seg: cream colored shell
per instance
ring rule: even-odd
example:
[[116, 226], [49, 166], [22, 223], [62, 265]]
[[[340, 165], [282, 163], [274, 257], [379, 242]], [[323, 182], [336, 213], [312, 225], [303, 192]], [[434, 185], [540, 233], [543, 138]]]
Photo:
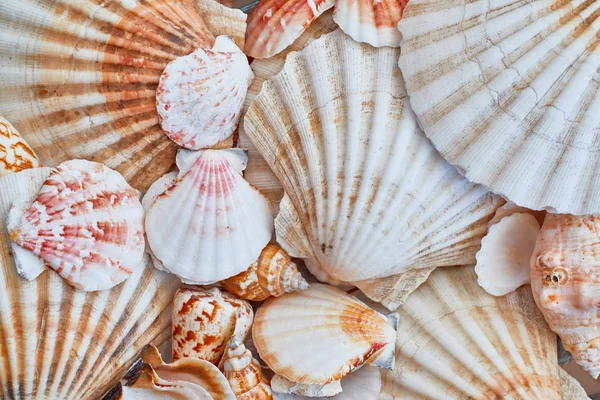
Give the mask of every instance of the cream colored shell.
[[34, 152], [24, 140], [8, 120], [0, 117], [0, 176], [2, 176], [25, 169], [31, 168], [40, 167], [41, 163]]
[[99, 398], [128, 368], [146, 343], [152, 342], [158, 345], [169, 339], [170, 302], [178, 284], [176, 278], [153, 269], [148, 258], [145, 266], [136, 270], [125, 282], [111, 289], [92, 293], [80, 291], [67, 284], [58, 274], [50, 270], [31, 283], [18, 275], [9, 251], [8, 236], [4, 223], [10, 204], [17, 198], [33, 201], [50, 171], [49, 167], [27, 170], [0, 178], [0, 276], [1, 290], [0, 305], [0, 355], [6, 368], [0, 368], [0, 397], [7, 399], [66, 399]]
[[596, 177], [600, 158], [598, 132], [600, 125], [600, 93], [598, 89], [600, 60], [598, 2], [577, 0], [556, 2], [535, 0], [490, 2], [485, 0], [468, 1], [410, 0], [398, 26], [403, 38], [400, 66], [407, 84], [412, 106], [424, 131], [444, 157], [466, 174], [471, 181], [482, 184], [519, 205], [532, 209], [574, 214], [591, 214], [600, 212], [600, 180]]
[[[495, 210], [503, 201], [482, 187], [470, 183], [440, 157], [420, 130], [409, 106], [401, 75], [396, 63], [400, 50], [391, 48], [375, 48], [357, 43], [339, 31], [320, 37], [299, 53], [290, 53], [282, 71], [265, 83], [244, 118], [245, 131], [279, 178], [286, 192], [275, 223], [278, 243], [294, 257], [304, 258], [310, 270], [321, 280], [332, 282], [353, 282], [381, 278], [414, 270], [471, 262]], [[392, 289], [404, 295], [414, 289], [399, 285]]]
[[239, 47], [243, 49], [246, 15], [239, 10], [231, 10], [211, 0], [146, 0], [108, 1], [86, 0], [25, 0], [2, 2], [0, 6], [0, 115], [7, 117], [38, 154], [43, 164], [56, 165], [68, 159], [83, 158], [101, 162], [123, 174], [131, 185], [142, 190], [170, 169], [177, 146], [166, 137], [160, 128], [156, 110], [155, 91], [161, 74], [168, 62], [204, 46], [211, 47], [215, 36], [226, 35], [233, 37]]

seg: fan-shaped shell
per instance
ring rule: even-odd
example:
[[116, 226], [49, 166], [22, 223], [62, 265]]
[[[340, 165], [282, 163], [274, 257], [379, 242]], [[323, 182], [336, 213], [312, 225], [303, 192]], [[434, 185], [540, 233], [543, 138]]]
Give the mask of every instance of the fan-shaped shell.
[[273, 396], [269, 384], [264, 379], [259, 362], [255, 359], [250, 351], [245, 346], [241, 337], [234, 335], [230, 340], [223, 356], [221, 370], [222, 370], [238, 400], [272, 400]]
[[0, 176], [30, 168], [41, 167], [39, 160], [34, 152], [19, 134], [12, 124], [4, 118], [0, 117]]
[[144, 252], [143, 225], [143, 210], [136, 190], [131, 187], [120, 174], [101, 164], [84, 160], [72, 160], [61, 164], [51, 172], [33, 203], [24, 212], [20, 224], [9, 234], [13, 242], [43, 259], [49, 267], [55, 270], [73, 286], [89, 291], [108, 289], [128, 278], [142, 261]]
[[[170, 304], [178, 283], [176, 279], [153, 268], [148, 259], [144, 267], [136, 269], [124, 283], [112, 289], [91, 293], [74, 289], [53, 271], [48, 271], [34, 281], [27, 281], [18, 275], [9, 251], [8, 236], [4, 223], [0, 223], [0, 281], [2, 288], [0, 299], [0, 357], [5, 367], [0, 369], [0, 397], [10, 399], [42, 398], [47, 399], [66, 399], [99, 398], [128, 368], [143, 346], [150, 341], [158, 345], [169, 338]], [[27, 170], [0, 178], [0, 221], [4, 221], [12, 203], [16, 198], [32, 202], [51, 172], [49, 168]]]
[[176, 182], [168, 191], [159, 196], [151, 206], [146, 216], [146, 235], [152, 251], [166, 269], [190, 283], [207, 284], [222, 280], [244, 271], [259, 257], [261, 251], [271, 238], [272, 230], [272, 214], [267, 200], [241, 176], [248, 157], [239, 149], [224, 150], [210, 150], [195, 152], [180, 150], [177, 161], [180, 171]]
[[245, 299], [253, 301], [262, 301], [271, 296], [279, 297], [286, 293], [307, 289], [309, 285], [290, 258], [286, 251], [277, 245], [270, 243], [262, 251], [260, 256], [257, 261], [252, 264], [249, 269], [235, 276], [222, 281], [221, 284], [225, 289]]
[[37, 153], [44, 165], [56, 165], [65, 160], [77, 158], [93, 159], [121, 172], [134, 187], [142, 190], [170, 169], [177, 146], [162, 133], [157, 116], [155, 91], [161, 74], [168, 63], [178, 57], [189, 54], [199, 47], [210, 48], [218, 35], [227, 35], [235, 38], [242, 49], [246, 15], [239, 10], [231, 10], [210, 0], [185, 0], [174, 2], [169, 0], [123, 1], [77, 0], [25, 0], [0, 4], [0, 38], [0, 114], [8, 118]]
[[577, 363], [595, 379], [600, 375], [600, 335], [599, 310], [600, 298], [599, 293], [600, 279], [597, 272], [600, 264], [600, 216], [588, 216], [578, 217], [570, 215], [548, 214], [539, 234], [531, 260], [531, 286], [536, 301], [551, 329], [560, 335], [565, 349], [570, 352]]
[[262, 360], [276, 373], [294, 382], [305, 384], [325, 384], [341, 379], [355, 369], [366, 363], [387, 367], [394, 361], [391, 357], [396, 334], [393, 317], [389, 320], [384, 316], [374, 311], [352, 296], [334, 287], [316, 283], [306, 290], [290, 293], [278, 298], [269, 299], [258, 309], [252, 330], [254, 343]]
[[495, 297], [488, 294], [479, 286], [472, 267], [441, 268], [433, 272], [429, 279], [408, 297], [407, 301], [397, 310], [400, 322], [396, 344], [396, 363], [394, 369], [384, 373], [382, 392], [382, 399], [456, 399], [489, 398], [530, 400], [539, 399], [558, 400], [562, 398], [557, 362], [556, 337], [549, 329], [535, 305], [529, 288], [521, 288], [503, 297]]
[[241, 338], [245, 338], [251, 328], [253, 317], [253, 310], [249, 303], [217, 288], [208, 289], [185, 287], [178, 291], [173, 300], [172, 329], [172, 345], [173, 359], [177, 360], [187, 357], [196, 357], [210, 362], [217, 365], [221, 359], [227, 344], [234, 332]]
[[600, 182], [596, 174], [600, 160], [598, 144], [598, 129], [600, 125], [600, 93], [598, 89], [600, 52], [596, 1], [535, 2], [510, 0], [506, 2], [410, 0], [399, 26], [403, 37], [400, 64], [414, 110], [424, 131], [444, 157], [462, 170], [471, 181], [482, 184], [519, 205], [532, 209], [574, 214], [600, 213]]
[[[417, 269], [429, 269], [472, 261], [495, 210], [503, 201], [482, 187], [470, 183], [441, 158], [419, 129], [410, 108], [396, 60], [400, 50], [389, 48], [376, 48], [356, 43], [339, 30], [313, 42], [302, 51], [290, 54], [283, 69], [278, 75], [266, 82], [244, 118], [245, 130], [282, 183], [286, 192], [276, 220], [277, 240], [291, 256], [305, 258], [310, 269], [321, 279], [352, 282], [384, 277]], [[415, 287], [393, 287], [394, 292], [409, 292]]]
[[230, 136], [237, 128], [245, 95], [253, 77], [247, 58], [228, 36], [219, 36], [211, 49], [199, 49], [189, 55], [180, 57], [169, 63], [161, 76], [157, 92], [157, 110], [162, 127], [169, 138], [182, 147], [195, 150], [209, 148]]

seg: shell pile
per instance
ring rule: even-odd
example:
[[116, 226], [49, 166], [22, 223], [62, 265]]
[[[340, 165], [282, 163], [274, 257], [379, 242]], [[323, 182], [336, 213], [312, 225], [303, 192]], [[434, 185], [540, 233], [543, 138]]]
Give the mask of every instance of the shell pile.
[[600, 376], [600, 215], [597, 135], [600, 128], [598, 1], [370, 0], [258, 0], [248, 15], [211, 0], [25, 0], [0, 2], [0, 115], [0, 149], [0, 397], [8, 399], [199, 400], [295, 400], [327, 397], [336, 400], [447, 399], [584, 400], [586, 391], [559, 367], [558, 341], [593, 378]]

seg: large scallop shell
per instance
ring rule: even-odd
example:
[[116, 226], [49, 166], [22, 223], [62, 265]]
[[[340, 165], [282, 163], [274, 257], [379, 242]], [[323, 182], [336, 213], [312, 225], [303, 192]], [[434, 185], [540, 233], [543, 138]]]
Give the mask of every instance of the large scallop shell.
[[393, 364], [393, 348], [396, 336], [395, 325], [395, 314], [387, 317], [374, 311], [352, 296], [332, 286], [315, 283], [308, 289], [287, 294], [281, 297], [269, 299], [258, 309], [252, 330], [253, 340], [261, 358], [274, 372], [293, 382], [322, 385], [339, 380], [365, 363], [388, 368]]
[[21, 221], [9, 235], [13, 242], [43, 259], [48, 266], [56, 271], [73, 286], [88, 291], [109, 289], [129, 277], [142, 262], [144, 251], [143, 209], [140, 203], [137, 191], [131, 187], [119, 173], [101, 164], [84, 160], [71, 160], [61, 164], [51, 172], [34, 201], [23, 213]]
[[30, 168], [40, 167], [41, 165], [35, 153], [19, 134], [12, 124], [4, 118], [0, 117], [0, 176]]
[[[339, 30], [313, 42], [302, 51], [289, 54], [284, 68], [278, 75], [266, 82], [244, 118], [245, 131], [283, 184], [286, 192], [276, 220], [277, 240], [291, 256], [306, 259], [308, 267], [320, 280], [356, 282], [422, 269], [428, 274], [433, 267], [471, 263], [495, 210], [504, 201], [480, 186], [472, 184], [441, 158], [420, 130], [411, 111], [397, 64], [398, 49], [373, 47], [356, 43]], [[422, 281], [412, 280], [409, 287], [400, 282], [377, 298], [394, 305]], [[368, 282], [374, 290], [378, 286]]]
[[578, 217], [570, 215], [548, 214], [539, 234], [531, 260], [531, 285], [535, 300], [551, 328], [561, 337], [564, 348], [572, 354], [575, 361], [595, 379], [600, 375], [600, 276], [598, 272], [600, 267], [600, 216], [590, 216]]
[[185, 287], [178, 291], [173, 300], [172, 325], [172, 352], [174, 360], [190, 357], [196, 357], [210, 362], [217, 365], [221, 359], [228, 343], [234, 333], [244, 339], [250, 330], [253, 318], [253, 310], [249, 303], [217, 288], [205, 289], [194, 287]]
[[[127, 369], [146, 343], [152, 342], [158, 345], [169, 339], [170, 304], [178, 283], [177, 279], [154, 269], [148, 259], [144, 267], [136, 269], [126, 281], [113, 289], [90, 293], [74, 289], [52, 270], [48, 271], [34, 281], [27, 281], [18, 275], [9, 250], [8, 235], [3, 222], [0, 225], [0, 282], [2, 287], [0, 298], [0, 357], [3, 366], [0, 370], [0, 397], [7, 399], [66, 399], [99, 398]], [[19, 199], [32, 202], [52, 170], [48, 168], [26, 170], [0, 178], [0, 222], [4, 220], [13, 201]]]
[[271, 238], [273, 221], [268, 202], [261, 193], [241, 177], [247, 161], [245, 153], [239, 149], [223, 150], [208, 150], [195, 152], [180, 150], [177, 161], [179, 174], [176, 182], [151, 205], [146, 216], [146, 235], [153, 253], [163, 264], [166, 269], [190, 283], [209, 284], [228, 278], [245, 270], [255, 261]]
[[557, 337], [548, 327], [536, 306], [528, 288], [521, 288], [503, 297], [495, 297], [488, 294], [479, 286], [472, 267], [440, 268], [433, 272], [429, 279], [408, 297], [407, 301], [397, 310], [400, 322], [396, 344], [396, 363], [393, 370], [384, 372], [382, 399], [482, 399], [561, 400], [561, 390], [557, 359]]
[[600, 155], [597, 138], [600, 121], [600, 93], [598, 89], [600, 57], [597, 14], [599, 3], [595, 1], [538, 2], [534, 0], [490, 2], [486, 0], [466, 1], [410, 0], [399, 26], [403, 37], [400, 63], [412, 106], [424, 131], [444, 157], [462, 170], [471, 181], [482, 184], [521, 206], [569, 214], [591, 214], [600, 212], [600, 181], [597, 177]]
[[122, 173], [133, 186], [142, 190], [170, 169], [177, 146], [163, 134], [157, 118], [155, 92], [161, 74], [168, 63], [177, 57], [187, 55], [199, 47], [211, 48], [217, 35], [232, 36], [239, 47], [243, 48], [246, 15], [239, 10], [231, 10], [211, 0], [140, 0], [118, 1], [83, 0], [25, 0], [0, 3], [0, 115], [7, 116], [46, 165], [55, 165], [68, 159], [83, 158], [101, 162]]

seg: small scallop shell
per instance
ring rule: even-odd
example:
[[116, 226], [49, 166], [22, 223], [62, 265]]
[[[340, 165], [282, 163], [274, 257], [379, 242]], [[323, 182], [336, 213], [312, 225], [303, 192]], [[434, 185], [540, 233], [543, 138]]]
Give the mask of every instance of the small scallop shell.
[[393, 364], [393, 354], [396, 335], [394, 314], [386, 318], [352, 296], [334, 287], [316, 283], [308, 289], [287, 294], [281, 297], [269, 299], [258, 309], [253, 327], [253, 340], [261, 358], [273, 371], [293, 382], [305, 384], [326, 384], [342, 378], [365, 363], [388, 368]]
[[30, 168], [40, 167], [41, 163], [34, 152], [19, 134], [12, 124], [4, 118], [0, 117], [0, 176]]
[[238, 400], [269, 400], [273, 398], [270, 386], [265, 381], [262, 374], [260, 365], [257, 360], [253, 358], [252, 354], [245, 346], [240, 336], [234, 335], [230, 340], [222, 360], [222, 370]]
[[303, 290], [309, 287], [309, 285], [298, 270], [296, 265], [285, 251], [275, 244], [269, 244], [263, 250], [257, 261], [252, 264], [248, 270], [221, 282], [221, 285], [227, 290], [245, 299], [255, 301], [262, 301], [271, 296], [278, 297], [284, 294], [298, 290]]
[[173, 300], [172, 323], [172, 343], [173, 359], [176, 360], [187, 357], [196, 357], [210, 362], [217, 365], [221, 359], [228, 341], [235, 332], [240, 337], [245, 338], [250, 330], [253, 317], [253, 310], [249, 303], [217, 288], [208, 289], [185, 287], [177, 292]]
[[271, 239], [273, 224], [272, 214], [267, 199], [241, 176], [248, 159], [242, 149], [190, 151], [180, 150], [176, 161], [180, 171], [176, 183], [159, 197], [150, 207], [146, 217], [146, 235], [152, 251], [168, 271], [172, 272], [187, 282], [199, 284], [210, 284], [233, 276], [247, 269], [259, 256], [262, 250]]
[[144, 252], [143, 221], [143, 210], [136, 190], [130, 187], [121, 175], [102, 164], [83, 160], [73, 160], [58, 165], [46, 180], [33, 204], [24, 211], [20, 224], [10, 233], [13, 242], [43, 259], [48, 266], [56, 271], [73, 286], [88, 291], [108, 289], [120, 283], [132, 274], [133, 270], [141, 265]]
[[157, 92], [157, 110], [162, 128], [169, 138], [182, 147], [195, 150], [208, 148], [227, 138], [237, 129], [245, 96], [253, 75], [246, 56], [241, 52], [232, 39], [226, 36], [219, 36], [212, 49], [199, 49], [189, 55], [177, 59], [169, 63], [161, 76]]

